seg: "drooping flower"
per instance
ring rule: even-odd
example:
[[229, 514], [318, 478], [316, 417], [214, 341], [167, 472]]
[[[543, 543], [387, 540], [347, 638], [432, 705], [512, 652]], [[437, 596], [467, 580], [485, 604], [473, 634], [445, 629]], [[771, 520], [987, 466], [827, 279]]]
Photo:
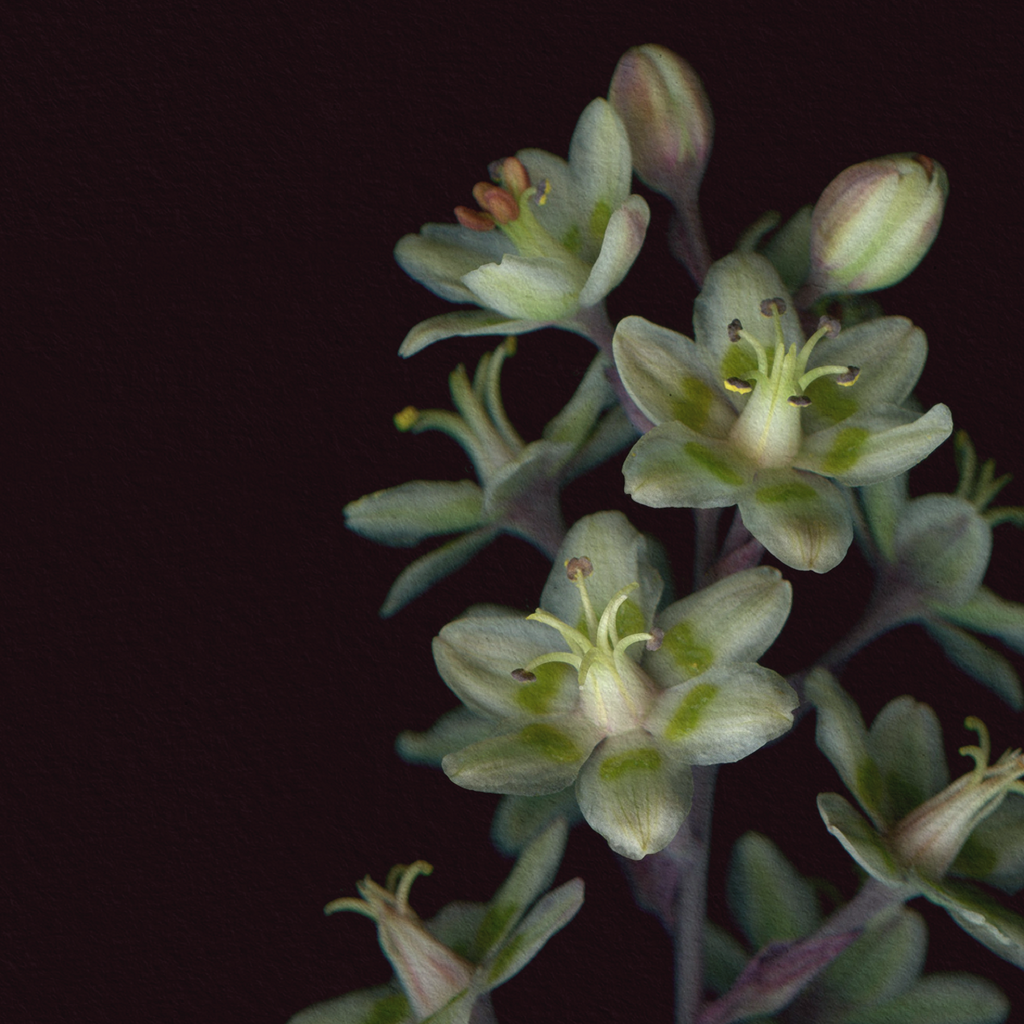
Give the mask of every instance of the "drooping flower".
[[396, 972], [389, 984], [351, 994], [309, 1007], [291, 1018], [292, 1024], [468, 1024], [475, 1003], [521, 970], [556, 932], [570, 922], [583, 903], [583, 883], [578, 877], [541, 896], [552, 882], [566, 845], [567, 827], [564, 821], [555, 821], [524, 850], [508, 878], [488, 904], [460, 902], [447, 905], [430, 922], [423, 922], [408, 904], [409, 890], [417, 875], [431, 873], [432, 867], [423, 861], [393, 869], [384, 888], [368, 878], [356, 884], [361, 898], [343, 897], [327, 905], [326, 913], [349, 909], [375, 920], [381, 947]]
[[636, 316], [624, 319], [617, 328], [614, 343], [615, 362], [629, 395], [655, 426], [637, 442], [623, 465], [627, 492], [645, 505], [702, 508], [738, 505], [746, 527], [773, 555], [794, 568], [826, 572], [842, 560], [854, 534], [846, 495], [837, 484], [862, 485], [888, 479], [920, 461], [951, 433], [951, 416], [945, 404], [920, 415], [902, 406], [922, 370], [926, 353], [925, 334], [902, 317], [888, 317], [860, 324], [839, 336], [839, 324], [825, 317], [807, 341], [776, 271], [764, 256], [742, 251], [713, 264], [695, 308], [695, 342]]
[[[992, 554], [994, 526], [1007, 522], [1024, 525], [1024, 510], [1019, 507], [989, 507], [1011, 476], [995, 477], [992, 459], [979, 467], [973, 445], [964, 431], [958, 431], [954, 439], [960, 474], [959, 486], [954, 494], [930, 494], [910, 499], [906, 476], [856, 491], [867, 529], [863, 545], [878, 574], [874, 603], [885, 601], [898, 617], [894, 623], [919, 622], [940, 645], [953, 663], [991, 688], [1018, 711], [1024, 704], [1024, 691], [1010, 661], [972, 636], [971, 631], [995, 637], [1013, 649], [1024, 654], [1024, 605], [1003, 599], [982, 585]], [[903, 609], [895, 608], [902, 594]]]
[[627, 445], [636, 436], [605, 378], [606, 357], [597, 355], [570, 401], [544, 429], [542, 439], [526, 444], [505, 414], [500, 391], [500, 372], [505, 359], [515, 351], [514, 337], [480, 359], [472, 384], [461, 365], [450, 376], [450, 390], [458, 413], [407, 407], [394, 418], [400, 430], [437, 430], [448, 434], [462, 446], [474, 464], [479, 481], [412, 481], [365, 496], [345, 506], [346, 525], [357, 533], [389, 546], [411, 546], [430, 536], [456, 534], [460, 535], [414, 561], [399, 575], [384, 601], [380, 614], [389, 617], [442, 578], [458, 569], [503, 532], [528, 540], [549, 555], [555, 552], [565, 530], [559, 504], [560, 488]]
[[1024, 886], [1024, 799], [1024, 757], [1020, 750], [1008, 751], [994, 764], [989, 764], [991, 749], [986, 727], [976, 718], [968, 718], [965, 724], [979, 735], [980, 745], [959, 748], [976, 763], [972, 770], [950, 784], [938, 721], [931, 708], [904, 696], [888, 703], [867, 731], [855, 703], [826, 672], [815, 670], [806, 680], [806, 690], [818, 710], [817, 742], [871, 820], [870, 824], [841, 795], [820, 793], [817, 805], [827, 828], [867, 872], [899, 893], [904, 900], [920, 894], [948, 910], [960, 926], [1003, 958], [1024, 967], [1024, 920], [979, 888], [947, 876], [974, 878], [1012, 893]]
[[[728, 877], [729, 908], [755, 957], [750, 961], [748, 951], [726, 930], [710, 923], [705, 934], [705, 958], [709, 983], [723, 998], [708, 1009], [727, 1006], [745, 1016], [776, 1011], [801, 993], [789, 1017], [784, 1011], [779, 1020], [804, 1020], [809, 1007], [814, 1019], [837, 1024], [865, 1021], [898, 1021], [902, 1024], [933, 1024], [940, 1020], [960, 1020], [974, 1024], [997, 1024], [1006, 1019], [1008, 1000], [988, 979], [958, 972], [922, 974], [927, 952], [927, 927], [919, 913], [898, 905], [870, 920], [848, 948], [842, 949], [844, 936], [823, 928], [816, 891], [766, 836], [746, 832], [733, 848]], [[736, 1012], [727, 1019], [740, 1019]]]
[[743, 758], [790, 728], [796, 695], [780, 676], [754, 663], [776, 637], [789, 611], [792, 590], [776, 570], [761, 568], [738, 573], [655, 614], [662, 587], [642, 537], [619, 512], [588, 516], [569, 529], [535, 613], [525, 618], [509, 609], [477, 608], [444, 628], [434, 642], [434, 658], [444, 680], [472, 711], [489, 722], [487, 736], [443, 758], [442, 768], [458, 784], [473, 790], [528, 796], [558, 793], [573, 785], [583, 816], [620, 854], [636, 859], [665, 847], [687, 814], [692, 792], [691, 765], [729, 762]]
[[643, 242], [649, 218], [647, 203], [638, 195], [630, 195], [631, 163], [629, 142], [620, 118], [604, 99], [594, 99], [583, 112], [570, 143], [568, 162], [542, 150], [528, 149], [491, 165], [493, 181], [477, 183], [472, 194], [482, 209], [456, 208], [459, 225], [426, 224], [419, 234], [402, 237], [394, 252], [399, 265], [411, 276], [447, 301], [476, 304], [483, 308], [446, 313], [423, 322], [410, 331], [399, 350], [406, 357], [438, 340], [455, 335], [519, 334], [553, 325], [590, 337], [590, 311], [598, 308], [603, 323], [603, 299], [624, 279]]

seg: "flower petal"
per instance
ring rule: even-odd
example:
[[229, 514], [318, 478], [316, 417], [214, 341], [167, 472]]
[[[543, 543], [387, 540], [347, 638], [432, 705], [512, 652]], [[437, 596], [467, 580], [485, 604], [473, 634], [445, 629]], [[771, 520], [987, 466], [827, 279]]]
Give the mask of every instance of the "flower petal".
[[639, 859], [664, 848], [674, 837], [688, 812], [692, 798], [692, 774], [688, 764], [672, 757], [668, 749], [645, 732], [638, 730], [607, 738], [595, 751], [580, 773], [576, 788], [578, 802], [588, 824], [607, 839], [612, 850], [630, 859]]
[[385, 618], [393, 615], [440, 580], [463, 566], [477, 553], [489, 544], [499, 534], [497, 528], [486, 526], [456, 538], [417, 559], [402, 571], [390, 588], [380, 609], [380, 615]]
[[906, 318], [891, 316], [870, 320], [843, 331], [834, 339], [824, 338], [818, 342], [809, 360], [808, 369], [828, 365], [855, 366], [860, 368], [860, 375], [853, 386], [842, 387], [830, 376], [820, 377], [809, 385], [806, 392], [813, 402], [802, 414], [805, 432], [813, 433], [833, 425], [859, 411], [872, 409], [880, 405], [902, 405], [920, 376], [927, 354], [927, 342], [923, 331]]
[[922, 416], [898, 406], [885, 406], [856, 414], [834, 426], [806, 437], [794, 463], [795, 467], [831, 477], [848, 486], [870, 485], [904, 472], [922, 460], [949, 436], [953, 428], [949, 408], [939, 403]]
[[819, 812], [829, 832], [835, 836], [851, 856], [870, 874], [887, 885], [905, 894], [904, 899], [920, 893], [920, 887], [908, 883], [901, 868], [895, 862], [882, 839], [870, 824], [842, 797], [834, 793], [823, 793], [818, 795], [817, 802]]
[[775, 568], [759, 567], [734, 574], [669, 606], [656, 617], [656, 624], [665, 632], [660, 648], [644, 654], [643, 669], [666, 689], [718, 665], [734, 662], [754, 662], [765, 652], [778, 635], [789, 614], [792, 598], [792, 587]]
[[430, 729], [423, 732], [403, 731], [396, 740], [396, 751], [407, 762], [439, 767], [442, 759], [447, 754], [488, 737], [493, 732], [493, 722], [461, 705], [443, 714]]
[[456, 482], [436, 481], [413, 481], [367, 495], [346, 505], [343, 510], [347, 527], [360, 535], [390, 546], [412, 546], [429, 536], [463, 532], [479, 525], [483, 498], [480, 488], [469, 480]]
[[782, 469], [759, 473], [755, 484], [739, 501], [743, 522], [754, 537], [776, 557], [793, 568], [825, 573], [841, 562], [852, 540], [852, 520], [846, 498], [836, 485], [821, 476]]
[[405, 235], [397, 244], [394, 251], [395, 259], [406, 273], [438, 295], [453, 302], [475, 302], [474, 296], [462, 282], [461, 277], [485, 263], [497, 263], [505, 253], [514, 252], [516, 248], [500, 230], [478, 232], [456, 225], [426, 224], [418, 235]]
[[466, 274], [462, 279], [480, 305], [517, 319], [539, 321], [553, 321], [566, 318], [579, 308], [578, 295], [585, 282], [574, 273], [574, 268], [560, 260], [544, 257], [524, 257], [514, 254], [506, 254], [500, 264], [491, 263], [485, 264]]
[[694, 343], [684, 336], [632, 315], [619, 322], [612, 342], [616, 367], [630, 396], [648, 419], [657, 424], [675, 420], [703, 435], [720, 439], [725, 438], [737, 415], [724, 395], [721, 381], [711, 372]]
[[638, 581], [640, 587], [632, 592], [620, 608], [617, 619], [619, 634], [623, 636], [650, 628], [662, 591], [663, 583], [650, 558], [646, 540], [621, 512], [609, 511], [586, 516], [573, 525], [560, 547], [541, 597], [540, 606], [571, 626], [587, 627], [579, 590], [566, 574], [565, 563], [571, 558], [587, 556], [593, 566], [593, 572], [585, 581], [588, 594], [597, 616], [622, 587]]
[[555, 817], [565, 818], [571, 826], [582, 820], [572, 785], [563, 790], [541, 796], [505, 796], [500, 800], [491, 825], [491, 839], [503, 854], [511, 856], [517, 853]]
[[577, 124], [569, 146], [569, 164], [582, 216], [580, 222], [586, 241], [582, 255], [591, 262], [600, 248], [603, 235], [611, 214], [623, 204], [629, 192], [632, 175], [630, 147], [624, 124], [606, 99], [598, 98], [587, 105]]
[[646, 724], [648, 730], [659, 737], [689, 763], [707, 765], [738, 761], [789, 730], [793, 722], [792, 710], [800, 703], [796, 694], [780, 675], [755, 663], [716, 666], [703, 674], [669, 689], [661, 695]]
[[539, 440], [526, 445], [516, 458], [502, 466], [488, 481], [483, 504], [483, 514], [489, 519], [500, 521], [504, 529], [533, 540], [528, 530], [519, 530], [515, 514], [524, 499], [539, 505], [544, 490], [559, 476], [559, 471], [574, 453], [573, 444]]
[[601, 736], [589, 723], [581, 723], [578, 719], [563, 716], [550, 721], [529, 723], [514, 733], [494, 736], [445, 757], [442, 763], [443, 770], [457, 784], [469, 790], [518, 795], [539, 795], [562, 790], [573, 782]]
[[677, 421], [667, 421], [655, 427], [642, 436], [626, 458], [623, 468], [626, 493], [642, 504], [655, 507], [725, 507], [737, 503], [746, 491], [752, 475], [749, 467], [726, 442], [704, 437]]
[[474, 309], [450, 312], [429, 318], [413, 327], [406, 336], [399, 349], [399, 356], [408, 357], [420, 351], [436, 341], [455, 336], [498, 335], [518, 335], [549, 326], [551, 322], [544, 320], [511, 318], [491, 309]]
[[649, 207], [642, 197], [631, 194], [623, 204], [612, 212], [601, 242], [600, 249], [585, 285], [579, 294], [579, 305], [584, 308], [594, 305], [610, 293], [626, 276], [643, 244], [650, 217]]
[[1008, 1018], [1010, 1003], [995, 984], [985, 978], [963, 973], [935, 973], [918, 978], [908, 990], [876, 1005], [859, 1007], [852, 1016], [845, 1018], [853, 1024], [890, 1024], [897, 1021], [901, 1024], [1003, 1024]]
[[570, 711], [578, 702], [577, 672], [568, 664], [550, 663], [536, 667], [533, 682], [519, 682], [510, 675], [541, 655], [567, 648], [561, 637], [550, 627], [510, 611], [491, 611], [455, 620], [444, 627], [433, 643], [433, 654], [439, 672], [446, 683], [470, 708], [481, 714], [501, 719], [522, 720]]
[[968, 601], [954, 607], [932, 604], [932, 608], [944, 618], [962, 627], [995, 637], [1019, 653], [1024, 653], [1024, 605], [1003, 599], [985, 587], [979, 587]]
[[1011, 894], [1019, 892], [1024, 886], [1024, 799], [1006, 799], [990, 814], [976, 825], [957, 857], [951, 870], [955, 874], [977, 879]]
[[381, 1021], [390, 1024], [413, 1024], [415, 1019], [407, 999], [396, 981], [386, 985], [359, 991], [315, 1004], [291, 1017], [287, 1024], [365, 1024], [369, 1021]]
[[526, 168], [532, 184], [538, 186], [545, 180], [548, 184], [548, 195], [543, 205], [537, 205], [534, 212], [539, 222], [549, 234], [576, 255], [580, 255], [583, 241], [578, 225], [584, 218], [582, 203], [568, 164], [565, 160], [544, 150], [530, 148], [518, 151], [516, 155]]
[[1017, 672], [1006, 658], [963, 630], [956, 626], [945, 623], [931, 615], [921, 622], [939, 644], [950, 661], [997, 694], [1015, 710], [1024, 709], [1024, 694]]
[[[765, 317], [760, 310], [761, 301], [778, 296], [786, 302], [788, 311], [780, 320], [787, 347], [802, 344], [804, 340], [795, 307], [772, 264], [764, 256], [749, 252], [735, 252], [711, 265], [701, 292], [694, 304], [694, 333], [697, 345], [702, 351], [708, 364], [720, 379], [741, 375], [743, 370], [757, 366], [751, 347], [743, 342], [732, 343], [729, 339], [728, 326], [734, 319], [739, 319], [746, 330], [768, 344], [769, 351], [774, 351], [775, 339], [772, 318]], [[741, 408], [746, 398], [736, 405]]]

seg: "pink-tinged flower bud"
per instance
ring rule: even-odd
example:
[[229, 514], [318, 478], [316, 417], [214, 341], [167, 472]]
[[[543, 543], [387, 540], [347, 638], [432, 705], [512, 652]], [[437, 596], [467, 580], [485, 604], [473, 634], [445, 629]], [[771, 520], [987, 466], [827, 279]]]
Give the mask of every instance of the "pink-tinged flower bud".
[[709, 157], [713, 138], [713, 116], [708, 98], [697, 74], [686, 61], [665, 47], [649, 44], [630, 48], [618, 62], [609, 91], [609, 100], [625, 125], [631, 147], [634, 172], [651, 188], [667, 196], [678, 205], [681, 199], [695, 197]]
[[847, 168], [827, 186], [813, 209], [811, 231], [811, 268], [808, 287], [814, 294], [812, 298], [825, 294], [869, 292], [891, 286], [906, 277], [921, 261], [937, 235], [949, 190], [947, 176], [940, 164], [923, 155], [906, 153], [874, 159]]

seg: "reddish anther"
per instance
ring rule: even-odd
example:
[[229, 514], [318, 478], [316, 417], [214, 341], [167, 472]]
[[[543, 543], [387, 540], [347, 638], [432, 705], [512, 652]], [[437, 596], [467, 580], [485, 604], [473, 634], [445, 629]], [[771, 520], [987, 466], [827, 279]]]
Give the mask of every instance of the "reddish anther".
[[927, 179], [930, 183], [932, 179], [934, 171], [934, 161], [922, 154], [916, 154], [913, 159], [923, 167], [927, 175]]
[[513, 196], [504, 189], [487, 182], [481, 182], [473, 187], [473, 195], [481, 208], [493, 217], [494, 221], [500, 224], [505, 224], [517, 219], [519, 215], [519, 207]]
[[495, 226], [494, 220], [486, 214], [465, 206], [457, 206], [454, 211], [455, 217], [462, 226], [471, 230], [481, 232], [493, 230]]
[[514, 197], [518, 198], [531, 184], [528, 172], [522, 162], [517, 157], [508, 157], [501, 164], [501, 180], [504, 187], [508, 189]]

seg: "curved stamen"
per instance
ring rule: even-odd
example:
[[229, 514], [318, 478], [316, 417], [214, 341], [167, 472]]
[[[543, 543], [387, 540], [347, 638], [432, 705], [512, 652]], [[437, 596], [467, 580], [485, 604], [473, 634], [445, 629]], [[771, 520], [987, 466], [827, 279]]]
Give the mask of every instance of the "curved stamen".
[[632, 592], [637, 589], [639, 585], [636, 581], [619, 590], [605, 608], [598, 626], [596, 641], [597, 645], [605, 649], [609, 648], [609, 636], [612, 637], [611, 644], [617, 643], [617, 633], [615, 621], [618, 610]]
[[837, 375], [836, 383], [842, 386], [850, 386], [858, 380], [860, 373], [860, 367], [837, 365], [827, 365], [818, 367], [805, 373], [799, 378], [797, 385], [800, 390], [804, 390], [811, 382], [825, 375]]
[[527, 616], [528, 620], [538, 621], [553, 628], [558, 631], [577, 655], [583, 655], [592, 645], [591, 639], [578, 630], [568, 625], [550, 613], [538, 608], [535, 612]]

